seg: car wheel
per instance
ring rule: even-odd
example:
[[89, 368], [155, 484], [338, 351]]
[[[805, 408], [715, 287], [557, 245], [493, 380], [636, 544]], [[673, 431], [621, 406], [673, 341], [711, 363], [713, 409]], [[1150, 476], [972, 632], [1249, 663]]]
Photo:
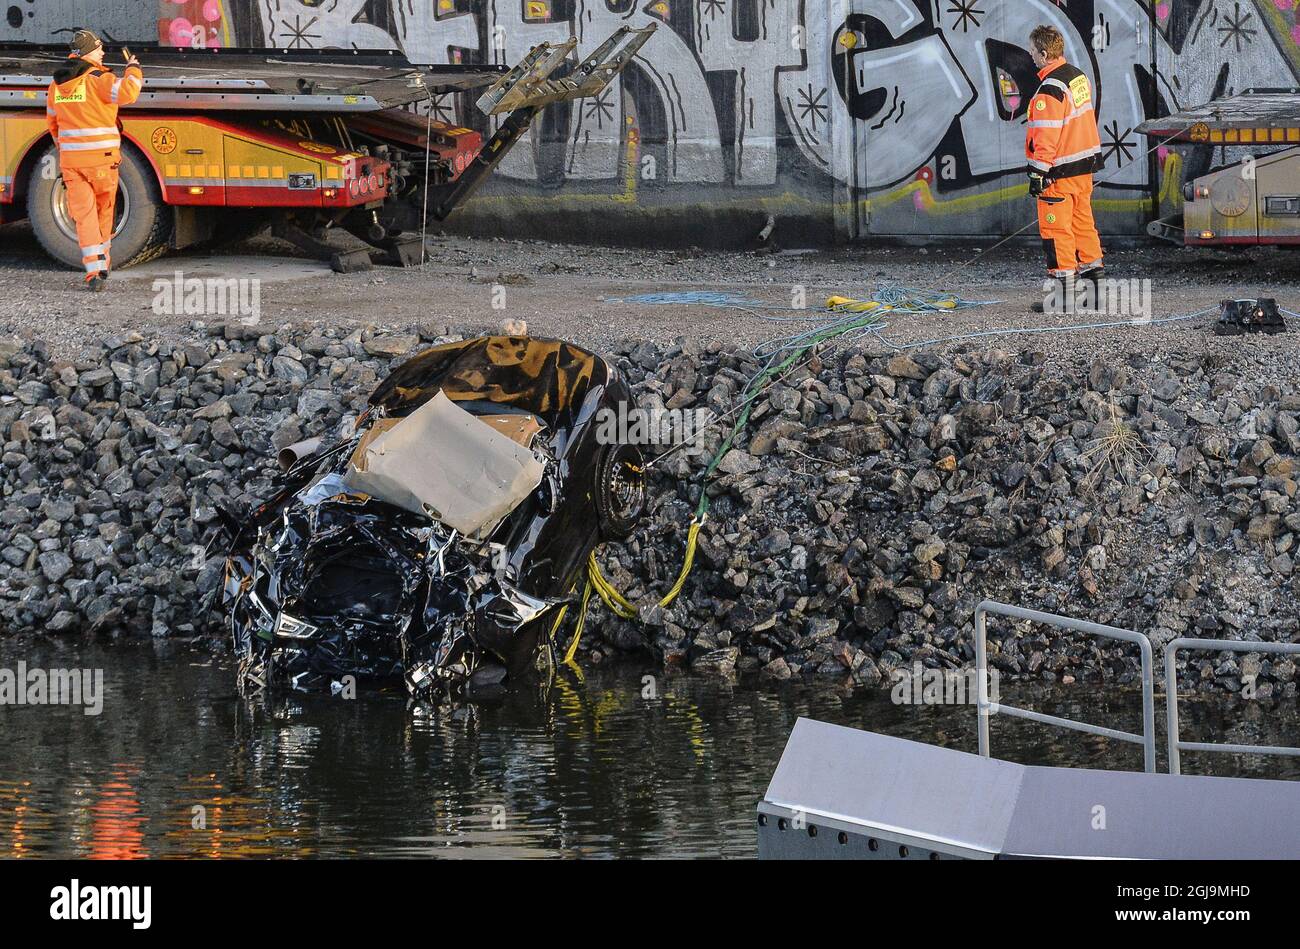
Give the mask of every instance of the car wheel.
[[[150, 260], [162, 255], [168, 249], [172, 225], [172, 211], [163, 201], [157, 180], [147, 162], [133, 153], [129, 147], [123, 147], [119, 169], [119, 190], [116, 204], [112, 252], [114, 269]], [[50, 178], [41, 169], [58, 169], [55, 147], [52, 143], [38, 161], [30, 180], [27, 203], [28, 217], [37, 240], [49, 255], [62, 263], [78, 268], [82, 266], [82, 256], [77, 239], [75, 223], [67, 206], [66, 191], [61, 174]]]
[[602, 447], [596, 462], [595, 499], [599, 529], [602, 539], [614, 541], [626, 540], [632, 536], [644, 512], [646, 501], [646, 487], [641, 452], [633, 445], [615, 445]]

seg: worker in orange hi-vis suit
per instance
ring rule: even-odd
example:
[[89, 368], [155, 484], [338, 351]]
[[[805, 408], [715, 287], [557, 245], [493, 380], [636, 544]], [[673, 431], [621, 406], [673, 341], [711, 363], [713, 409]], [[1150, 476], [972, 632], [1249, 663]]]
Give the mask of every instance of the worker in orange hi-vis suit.
[[66, 189], [68, 208], [75, 222], [89, 289], [101, 290], [110, 271], [110, 252], [120, 159], [121, 131], [117, 108], [137, 101], [144, 79], [137, 59], [127, 54], [127, 68], [120, 79], [103, 66], [104, 47], [101, 41], [90, 30], [78, 30], [73, 37], [69, 62], [55, 70], [47, 95], [47, 124], [58, 149], [60, 169]]
[[1104, 277], [1103, 252], [1092, 209], [1093, 175], [1105, 165], [1095, 116], [1093, 91], [1087, 75], [1064, 59], [1064, 39], [1059, 31], [1049, 26], [1038, 26], [1030, 36], [1031, 55], [1039, 69], [1040, 87], [1029, 103], [1026, 149], [1031, 196], [1037, 198], [1038, 218], [1049, 274], [1066, 300], [1074, 299], [1076, 281], [1091, 281], [1095, 300], [1098, 282]]

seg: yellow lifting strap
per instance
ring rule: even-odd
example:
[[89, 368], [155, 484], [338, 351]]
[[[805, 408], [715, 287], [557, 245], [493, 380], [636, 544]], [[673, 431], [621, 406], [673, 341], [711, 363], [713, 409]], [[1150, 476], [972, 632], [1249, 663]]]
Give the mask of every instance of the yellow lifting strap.
[[833, 296], [828, 299], [826, 304], [829, 309], [850, 312], [869, 312], [880, 308], [885, 305], [875, 301], [862, 301], [842, 296]]
[[[831, 296], [826, 303], [827, 308], [838, 312], [867, 313], [876, 311], [887, 312], [897, 309], [908, 309], [917, 305], [915, 300], [907, 299], [893, 303], [884, 303], [873, 300], [860, 300], [843, 296]], [[957, 309], [957, 299], [947, 298], [927, 302], [927, 307], [937, 309]]]
[[567, 604], [560, 608], [553, 623], [548, 635], [551, 642], [553, 643], [567, 612], [568, 607]]
[[[604, 603], [615, 615], [628, 620], [637, 618], [637, 609], [602, 575], [593, 550], [589, 555], [587, 565], [587, 581], [580, 607], [577, 624], [563, 660], [566, 664], [571, 662], [576, 652], [585, 624], [586, 611], [593, 589], [597, 592]], [[692, 519], [688, 531], [685, 555], [682, 568], [675, 583], [657, 605], [666, 608], [679, 596], [692, 569], [697, 548], [699, 532], [707, 518], [705, 514]], [[552, 641], [558, 631], [567, 611], [567, 606], [561, 609], [551, 629]]]
[[586, 612], [592, 589], [592, 585], [589, 580], [584, 590], [577, 622], [571, 641], [566, 651], [563, 661], [566, 665], [572, 663], [578, 647], [585, 625]]

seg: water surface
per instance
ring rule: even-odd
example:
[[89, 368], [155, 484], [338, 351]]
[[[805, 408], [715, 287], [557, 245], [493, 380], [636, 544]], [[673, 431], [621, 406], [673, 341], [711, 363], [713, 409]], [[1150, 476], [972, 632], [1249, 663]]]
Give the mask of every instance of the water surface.
[[[355, 856], [470, 857], [750, 857], [755, 853], [754, 813], [796, 718], [806, 716], [970, 751], [976, 750], [973, 707], [896, 706], [886, 690], [857, 691], [823, 679], [789, 683], [725, 682], [628, 664], [565, 673], [545, 697], [525, 693], [469, 713], [416, 715], [399, 694], [363, 693], [357, 700], [313, 696], [251, 701], [238, 696], [228, 662], [176, 645], [79, 645], [0, 641], [0, 669], [28, 666], [102, 668], [106, 695], [98, 717], [69, 706], [0, 706], [0, 856], [117, 857]], [[1140, 769], [1140, 749], [1098, 738], [994, 719], [993, 754], [1027, 763]], [[1183, 709], [1184, 737], [1299, 745], [1295, 705], [1188, 701]], [[1140, 703], [1135, 693], [1084, 685], [1053, 690], [1003, 683], [1003, 701], [1137, 731]], [[1300, 778], [1299, 760], [1187, 755], [1186, 772]], [[1156, 717], [1163, 745], [1163, 709]]]

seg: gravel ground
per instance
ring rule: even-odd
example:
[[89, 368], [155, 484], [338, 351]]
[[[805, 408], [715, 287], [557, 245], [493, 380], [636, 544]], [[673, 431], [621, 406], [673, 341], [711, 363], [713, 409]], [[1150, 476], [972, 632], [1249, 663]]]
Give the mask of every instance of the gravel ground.
[[[524, 319], [533, 334], [567, 338], [600, 350], [645, 338], [663, 345], [682, 335], [749, 345], [794, 331], [798, 325], [772, 323], [778, 312], [689, 305], [632, 305], [617, 299], [656, 291], [724, 290], [777, 306], [790, 306], [794, 287], [804, 287], [810, 308], [832, 294], [869, 295], [877, 284], [954, 290], [973, 300], [998, 301], [976, 310], [893, 322], [887, 335], [901, 343], [1006, 328], [1077, 324], [1089, 318], [1032, 314], [1028, 306], [1041, 297], [1041, 258], [1035, 242], [1008, 244], [990, 251], [991, 242], [937, 247], [861, 246], [812, 251], [769, 249], [751, 252], [633, 250], [534, 242], [439, 237], [432, 240], [433, 257], [423, 270], [387, 268], [351, 275], [321, 274], [305, 279], [263, 281], [260, 319], [269, 326], [317, 327], [442, 325], [469, 334], [498, 329], [506, 318]], [[196, 316], [155, 314], [153, 278], [122, 270], [106, 293], [95, 297], [80, 291], [78, 275], [45, 259], [25, 224], [0, 226], [0, 335], [47, 341], [52, 353], [75, 359], [89, 340], [130, 330], [166, 338], [192, 338]], [[1229, 297], [1271, 295], [1288, 309], [1300, 309], [1300, 257], [1286, 251], [1208, 252], [1145, 244], [1112, 252], [1107, 261], [1111, 277], [1151, 279], [1153, 314], [1157, 319], [1202, 311]], [[1243, 344], [1213, 339], [1208, 318], [1193, 322], [1087, 331], [1038, 337], [1037, 347], [1049, 353], [1085, 352], [1157, 356], [1200, 336], [1210, 348]], [[176, 254], [154, 268], [239, 276], [249, 254], [292, 264], [292, 248], [265, 237], [218, 254]], [[1273, 354], [1294, 349], [1294, 336], [1249, 342], [1265, 367]], [[1012, 345], [1010, 337], [989, 338], [989, 346]]]

